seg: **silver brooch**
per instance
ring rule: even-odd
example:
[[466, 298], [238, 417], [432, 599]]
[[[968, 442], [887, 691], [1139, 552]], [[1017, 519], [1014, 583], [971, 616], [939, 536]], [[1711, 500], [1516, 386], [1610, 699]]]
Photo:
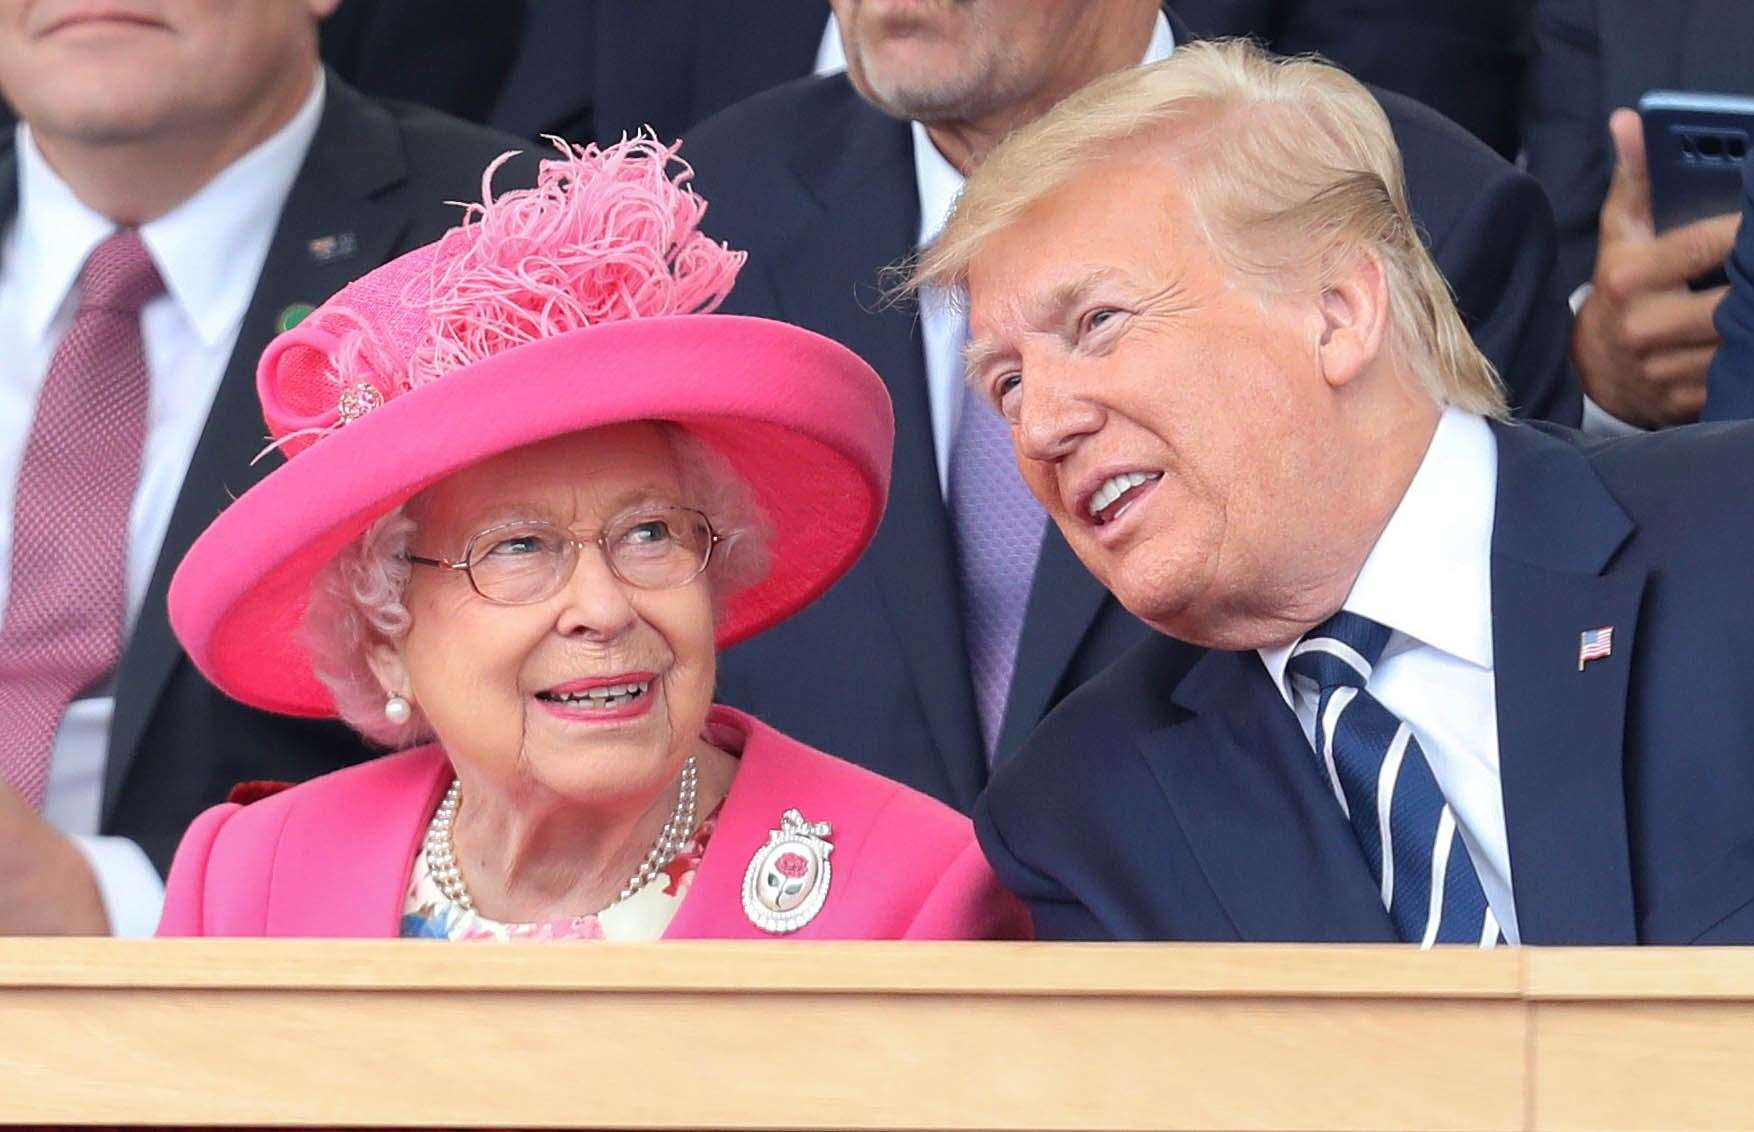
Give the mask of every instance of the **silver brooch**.
[[832, 836], [832, 826], [826, 822], [807, 822], [798, 809], [786, 810], [779, 828], [770, 831], [767, 843], [753, 855], [745, 874], [742, 893], [743, 908], [752, 924], [772, 934], [792, 933], [809, 923], [823, 907], [828, 894], [832, 870], [828, 859], [834, 847], [827, 839]]
[[382, 407], [385, 402], [382, 392], [375, 386], [369, 383], [361, 382], [343, 391], [338, 399], [337, 406], [337, 413], [341, 423], [350, 423]]

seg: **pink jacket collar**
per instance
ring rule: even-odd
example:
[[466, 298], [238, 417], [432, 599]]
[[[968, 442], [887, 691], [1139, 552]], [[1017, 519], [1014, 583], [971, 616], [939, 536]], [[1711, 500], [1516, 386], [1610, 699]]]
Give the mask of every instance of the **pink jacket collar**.
[[[741, 764], [687, 898], [664, 938], [773, 938], [750, 922], [740, 906], [744, 871], [788, 809], [799, 808], [808, 820], [833, 822], [835, 880], [821, 914], [792, 938], [891, 938], [912, 932], [952, 939], [970, 931], [1014, 938], [1028, 934], [1027, 920], [1018, 904], [999, 890], [979, 853], [966, 819], [898, 784], [810, 749], [733, 709], [714, 707], [708, 725], [720, 745], [734, 751], [741, 737]], [[303, 805], [286, 807], [268, 870], [264, 933], [271, 936], [396, 937], [412, 863], [453, 769], [436, 744], [332, 776], [335, 788]], [[327, 784], [321, 779], [291, 793]]]

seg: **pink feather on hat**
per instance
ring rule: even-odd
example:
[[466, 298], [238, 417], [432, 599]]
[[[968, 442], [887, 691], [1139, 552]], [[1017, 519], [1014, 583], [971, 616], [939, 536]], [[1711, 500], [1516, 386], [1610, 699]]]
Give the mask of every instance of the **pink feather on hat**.
[[534, 187], [492, 196], [492, 176], [513, 154], [504, 154], [482, 174], [482, 201], [465, 205], [463, 221], [440, 240], [397, 259], [345, 288], [275, 346], [260, 370], [258, 388], [274, 446], [289, 455], [404, 393], [508, 349], [610, 321], [712, 312], [729, 293], [747, 256], [710, 239], [698, 230], [707, 204], [686, 185], [694, 172], [676, 153], [648, 134], [604, 148], [550, 138], [560, 156], [542, 161]]

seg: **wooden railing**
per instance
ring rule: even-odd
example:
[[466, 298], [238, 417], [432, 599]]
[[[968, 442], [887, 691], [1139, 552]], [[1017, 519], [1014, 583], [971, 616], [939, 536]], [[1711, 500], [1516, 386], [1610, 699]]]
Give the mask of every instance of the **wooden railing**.
[[1754, 951], [1454, 950], [1423, 954], [1401, 948], [1171, 945], [889, 944], [444, 945], [429, 942], [0, 940], [0, 1124], [691, 1129], [1741, 1129], [1754, 1127]]

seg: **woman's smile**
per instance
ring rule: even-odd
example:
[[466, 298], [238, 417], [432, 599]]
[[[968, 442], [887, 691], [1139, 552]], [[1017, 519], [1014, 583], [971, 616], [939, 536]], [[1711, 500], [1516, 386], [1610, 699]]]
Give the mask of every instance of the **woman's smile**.
[[647, 716], [659, 694], [660, 682], [654, 672], [642, 671], [573, 680], [535, 693], [535, 698], [544, 711], [562, 720], [590, 724], [622, 723]]

